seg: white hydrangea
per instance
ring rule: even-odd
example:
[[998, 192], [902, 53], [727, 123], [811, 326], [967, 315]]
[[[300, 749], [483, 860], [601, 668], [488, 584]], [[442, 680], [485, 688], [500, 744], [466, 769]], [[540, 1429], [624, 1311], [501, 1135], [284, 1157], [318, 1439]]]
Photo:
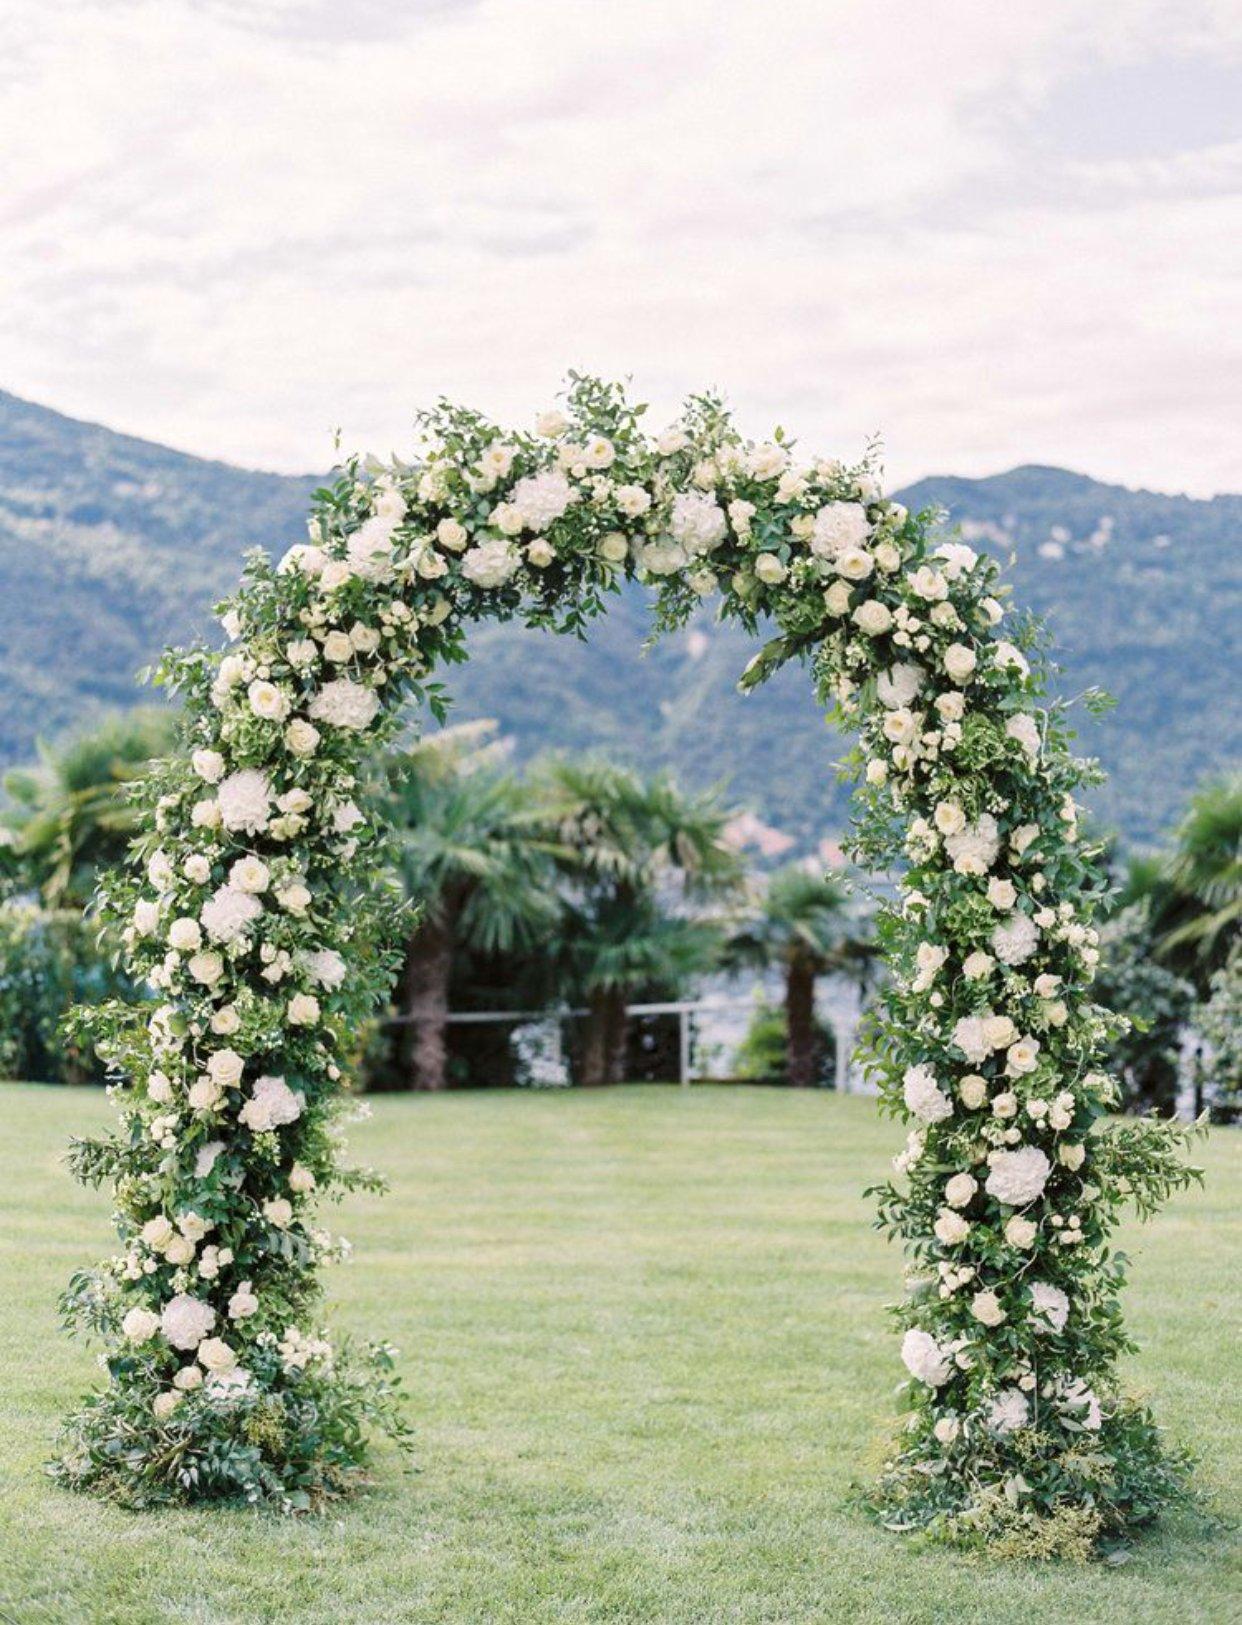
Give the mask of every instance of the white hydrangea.
[[174, 1297], [165, 1305], [160, 1318], [160, 1325], [165, 1337], [172, 1346], [184, 1350], [196, 1348], [213, 1328], [216, 1320], [215, 1310], [208, 1303], [183, 1292]]
[[870, 526], [865, 509], [860, 503], [836, 501], [825, 505], [816, 513], [810, 544], [811, 553], [826, 559], [832, 559], [846, 549], [862, 547], [870, 534]]
[[239, 1114], [239, 1120], [254, 1133], [268, 1132], [278, 1127], [295, 1121], [301, 1114], [305, 1097], [289, 1088], [282, 1077], [265, 1075], [256, 1080], [251, 1097]]
[[468, 550], [462, 557], [461, 570], [466, 579], [476, 586], [486, 589], [499, 588], [509, 581], [521, 564], [521, 555], [508, 541], [501, 538], [488, 538]]
[[925, 673], [921, 667], [911, 662], [903, 662], [894, 665], [878, 676], [876, 686], [877, 697], [885, 708], [893, 710], [907, 708], [918, 694], [925, 680]]
[[575, 499], [575, 492], [566, 476], [558, 470], [550, 470], [526, 477], [517, 483], [510, 494], [509, 504], [517, 510], [525, 528], [536, 532], [544, 530], [562, 516]]
[[255, 768], [246, 768], [229, 775], [219, 783], [216, 798], [222, 824], [230, 831], [251, 834], [261, 833], [269, 822], [271, 806], [271, 786], [266, 774]]
[[710, 551], [722, 542], [727, 532], [727, 522], [725, 512], [713, 498], [704, 492], [683, 492], [675, 498], [671, 512], [669, 528], [672, 535], [688, 555], [697, 556]]
[[1038, 945], [1039, 931], [1033, 920], [1025, 914], [1016, 912], [996, 926], [992, 934], [991, 945], [996, 956], [1002, 963], [1011, 966], [1022, 964], [1034, 954]]
[[999, 1391], [991, 1401], [986, 1414], [987, 1425], [997, 1435], [1006, 1435], [1026, 1425], [1030, 1417], [1030, 1403], [1018, 1387], [1009, 1387]]
[[377, 514], [368, 519], [349, 539], [347, 546], [347, 559], [349, 571], [362, 579], [377, 583], [389, 580], [393, 573], [393, 536], [396, 520], [390, 514]]
[[986, 1192], [999, 1202], [1012, 1207], [1025, 1207], [1042, 1195], [1051, 1170], [1051, 1163], [1042, 1150], [1032, 1146], [1026, 1146], [1012, 1151], [1000, 1150], [992, 1152], [989, 1157], [990, 1171], [985, 1184]]
[[379, 698], [373, 689], [345, 677], [328, 682], [314, 698], [308, 711], [312, 720], [349, 730], [358, 731], [368, 728], [379, 710]]
[[1032, 1303], [1031, 1319], [1039, 1329], [1047, 1329], [1059, 1334], [1064, 1328], [1068, 1318], [1070, 1306], [1069, 1298], [1062, 1290], [1047, 1282], [1033, 1282], [1030, 1287]]
[[322, 949], [305, 955], [304, 961], [308, 974], [320, 985], [330, 990], [334, 990], [342, 985], [346, 975], [346, 962], [337, 951], [330, 949]]
[[985, 813], [974, 823], [946, 838], [945, 849], [958, 874], [980, 876], [986, 873], [995, 861], [1000, 849], [1000, 835], [997, 821], [991, 814]]
[[1006, 724], [1005, 732], [1008, 737], [1016, 741], [1031, 758], [1038, 758], [1041, 749], [1042, 738], [1038, 722], [1031, 714], [1019, 713], [1010, 717]]
[[263, 905], [257, 896], [223, 884], [200, 910], [200, 918], [203, 928], [215, 942], [234, 943], [243, 940], [253, 922], [263, 913]]
[[953, 1108], [951, 1100], [940, 1088], [930, 1068], [924, 1064], [908, 1068], [903, 1075], [903, 1097], [908, 1110], [923, 1122], [931, 1124], [944, 1120], [952, 1114]]
[[916, 1329], [910, 1329], [905, 1333], [901, 1346], [901, 1359], [913, 1377], [931, 1387], [939, 1387], [949, 1380], [953, 1370], [952, 1355], [940, 1346], [929, 1333]]

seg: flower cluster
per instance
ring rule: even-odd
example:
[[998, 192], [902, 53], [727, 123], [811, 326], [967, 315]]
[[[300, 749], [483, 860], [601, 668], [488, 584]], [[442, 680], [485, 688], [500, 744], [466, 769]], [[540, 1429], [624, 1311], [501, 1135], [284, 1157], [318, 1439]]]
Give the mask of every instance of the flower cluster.
[[[861, 857], [874, 865], [910, 864], [888, 931], [896, 980], [872, 1056], [888, 1101], [915, 1124], [881, 1211], [917, 1262], [903, 1318], [913, 1420], [878, 1495], [909, 1525], [960, 1523], [1021, 1479], [1034, 1505], [1053, 1481], [1095, 1505], [1122, 1410], [1111, 1369], [1123, 1342], [1104, 1245], [1122, 1176], [1136, 1189], [1179, 1178], [1165, 1147], [1133, 1138], [1114, 1156], [1096, 1122], [1112, 1088], [1095, 1064], [1105, 1023], [1087, 993], [1097, 956], [1090, 867], [1078, 845], [1075, 791], [1085, 772], [1069, 755], [1027, 626], [1010, 631], [994, 565], [884, 496], [870, 468], [797, 458], [787, 442], [746, 443], [714, 397], [693, 398], [680, 420], [653, 438], [619, 388], [575, 376], [565, 406], [515, 434], [446, 403], [423, 417], [423, 441], [412, 463], [352, 465], [317, 502], [307, 536], [274, 565], [258, 554], [222, 615], [226, 647], [168, 656], [163, 676], [186, 696], [186, 751], [150, 780], [150, 830], [137, 844], [135, 873], [112, 881], [106, 900], [153, 1002], [96, 1011], [91, 1031], [115, 1071], [123, 1124], [116, 1139], [78, 1147], [81, 1173], [114, 1182], [122, 1246], [114, 1260], [74, 1282], [69, 1305], [108, 1339], [111, 1386], [72, 1422], [61, 1475], [137, 1500], [330, 1494], [361, 1461], [363, 1421], [396, 1427], [388, 1377], [355, 1373], [313, 1323], [317, 1266], [338, 1248], [311, 1220], [313, 1199], [349, 1181], [334, 1132], [350, 1031], [389, 971], [376, 878], [379, 842], [360, 784], [366, 757], [414, 697], [436, 702], [433, 668], [461, 656], [465, 625], [487, 616], [576, 631], [630, 575], [653, 586], [660, 628], [682, 626], [709, 595], [748, 630], [778, 629], [742, 678], [749, 686], [794, 656], [810, 660], [819, 692], [861, 736]], [[1090, 1469], [1069, 1467], [1082, 1433], [1097, 1436]], [[336, 1418], [337, 1436], [308, 1433], [310, 1415]]]

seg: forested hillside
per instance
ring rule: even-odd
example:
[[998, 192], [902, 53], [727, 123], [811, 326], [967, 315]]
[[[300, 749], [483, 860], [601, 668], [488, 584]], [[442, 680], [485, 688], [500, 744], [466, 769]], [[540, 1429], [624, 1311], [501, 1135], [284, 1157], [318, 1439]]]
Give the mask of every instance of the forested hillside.
[[[0, 764], [27, 757], [36, 741], [138, 697], [133, 675], [167, 643], [209, 629], [208, 605], [230, 587], [248, 546], [279, 549], [299, 536], [313, 479], [255, 473], [173, 452], [0, 395]], [[1050, 616], [1069, 694], [1098, 683], [1117, 695], [1118, 710], [1084, 729], [1084, 747], [1102, 756], [1113, 779], [1094, 799], [1098, 814], [1137, 841], [1150, 840], [1175, 815], [1193, 782], [1239, 756], [1238, 594], [1242, 496], [1199, 501], [1110, 487], [1059, 469], [1026, 467], [985, 480], [928, 478], [903, 495], [911, 505], [944, 504], [974, 544], [1009, 558], [1018, 601]], [[751, 651], [739, 631], [702, 623], [642, 654], [647, 625], [642, 590], [631, 587], [584, 645], [495, 624], [477, 629], [470, 665], [451, 674], [458, 716], [495, 716], [524, 757], [550, 747], [601, 748], [648, 765], [669, 764], [690, 782], [728, 780], [731, 794], [806, 848], [840, 828], [846, 799], [831, 770], [840, 743], [821, 721], [803, 673], [789, 669], [745, 699], [733, 687]]]

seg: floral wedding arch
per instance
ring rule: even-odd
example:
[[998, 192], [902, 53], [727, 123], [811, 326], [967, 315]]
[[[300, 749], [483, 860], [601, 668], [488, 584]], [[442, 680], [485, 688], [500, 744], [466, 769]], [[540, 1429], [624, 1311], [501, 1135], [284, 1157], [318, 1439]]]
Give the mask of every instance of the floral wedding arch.
[[654, 586], [658, 629], [682, 626], [706, 598], [753, 633], [766, 620], [776, 631], [742, 678], [749, 687], [792, 657], [808, 663], [818, 696], [857, 734], [856, 855], [871, 868], [905, 867], [896, 902], [881, 921], [891, 983], [867, 1053], [884, 1105], [911, 1124], [893, 1179], [877, 1190], [881, 1226], [904, 1243], [911, 1264], [898, 1319], [905, 1422], [868, 1503], [890, 1525], [951, 1539], [1089, 1545], [1150, 1515], [1178, 1491], [1183, 1462], [1163, 1454], [1149, 1413], [1120, 1394], [1114, 1366], [1128, 1345], [1117, 1303], [1124, 1268], [1108, 1242], [1125, 1200], [1147, 1212], [1192, 1175], [1179, 1158], [1185, 1132], [1167, 1124], [1101, 1122], [1115, 1089], [1097, 1062], [1110, 1020], [1089, 997], [1098, 944], [1090, 920], [1101, 882], [1079, 841], [1075, 790], [1092, 771], [1070, 755], [1062, 708], [1047, 702], [1036, 627], [1008, 612], [995, 564], [883, 496], [869, 468], [797, 459], [781, 433], [764, 445], [743, 441], [717, 398], [692, 398], [679, 422], [652, 439], [620, 387], [573, 374], [564, 408], [513, 434], [447, 403], [422, 418], [423, 444], [412, 464], [354, 464], [316, 499], [308, 539], [275, 564], [256, 552], [222, 618], [228, 646], [168, 655], [161, 676], [184, 697], [184, 748], [143, 786], [150, 815], [134, 874], [111, 878], [104, 901], [152, 1001], [101, 1006], [80, 1019], [114, 1073], [120, 1130], [73, 1147], [77, 1174], [113, 1187], [121, 1251], [70, 1284], [67, 1312], [105, 1340], [108, 1383], [68, 1420], [57, 1476], [135, 1505], [238, 1499], [305, 1509], [345, 1486], [366, 1461], [369, 1431], [405, 1432], [388, 1350], [334, 1345], [320, 1330], [317, 1270], [336, 1248], [312, 1218], [315, 1201], [371, 1179], [339, 1158], [349, 1036], [387, 982], [392, 901], [381, 884], [383, 841], [360, 788], [366, 760], [413, 699], [439, 707], [436, 667], [463, 658], [466, 624], [490, 616], [577, 632], [627, 575]]

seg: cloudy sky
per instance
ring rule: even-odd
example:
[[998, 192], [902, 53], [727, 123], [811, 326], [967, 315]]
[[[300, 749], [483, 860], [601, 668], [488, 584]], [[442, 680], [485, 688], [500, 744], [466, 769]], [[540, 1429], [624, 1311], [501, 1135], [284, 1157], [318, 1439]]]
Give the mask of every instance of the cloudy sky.
[[246, 464], [293, 470], [326, 466], [337, 425], [351, 447], [402, 448], [415, 407], [444, 392], [524, 422], [572, 365], [627, 375], [663, 415], [690, 388], [724, 385], [753, 432], [781, 421], [816, 451], [851, 456], [878, 429], [894, 483], [929, 471], [981, 474], [1036, 460], [1164, 490], [1242, 490], [1238, 409], [1242, 371], [1242, 7], [1237, 0], [770, 0], [7, 0], [0, 23], [0, 387], [112, 426]]

